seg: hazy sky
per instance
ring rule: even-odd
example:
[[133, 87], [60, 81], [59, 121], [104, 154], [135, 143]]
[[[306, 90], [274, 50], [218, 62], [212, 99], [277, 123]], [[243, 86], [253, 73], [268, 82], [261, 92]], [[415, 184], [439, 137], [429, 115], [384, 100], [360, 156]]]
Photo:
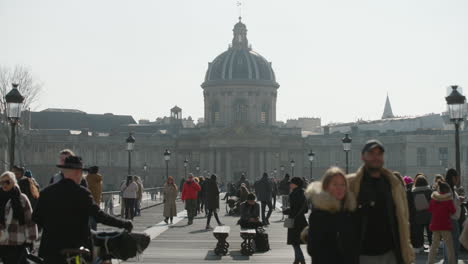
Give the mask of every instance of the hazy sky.
[[[323, 122], [353, 121], [359, 118], [380, 119], [388, 91], [395, 115], [415, 115], [445, 111], [446, 87], [453, 83], [468, 88], [468, 0], [298, 0], [288, 1], [266, 0], [244, 0], [242, 6], [243, 21], [248, 27], [248, 38], [254, 50], [272, 62], [279, 84], [277, 114], [279, 120], [301, 117], [321, 117]], [[182, 108], [184, 116], [203, 117], [202, 84], [208, 63], [227, 48], [232, 39], [232, 30], [239, 14], [235, 0], [169, 0], [81, 0], [77, 1], [57, 0], [0, 0], [0, 66], [27, 65], [36, 77], [44, 83], [44, 89], [36, 109], [53, 108], [73, 108], [92, 113], [132, 114], [136, 120], [143, 118], [153, 120], [157, 117], [169, 114], [169, 109], [176, 104]]]

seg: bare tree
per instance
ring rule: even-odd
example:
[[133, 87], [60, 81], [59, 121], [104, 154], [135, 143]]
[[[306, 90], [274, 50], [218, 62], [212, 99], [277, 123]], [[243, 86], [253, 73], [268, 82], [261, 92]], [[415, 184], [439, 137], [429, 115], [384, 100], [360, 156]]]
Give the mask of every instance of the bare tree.
[[[33, 78], [30, 68], [18, 65], [13, 68], [4, 67], [0, 66], [0, 140], [9, 145], [10, 139], [10, 133], [6, 111], [7, 104], [6, 103], [5, 96], [12, 88], [12, 83], [18, 84], [18, 90], [25, 98], [22, 105], [23, 111], [31, 108], [38, 99], [42, 88], [42, 84]], [[17, 144], [20, 161], [22, 164], [24, 159], [21, 149], [22, 141], [23, 141], [22, 134], [18, 126], [16, 126], [18, 146]], [[4, 160], [3, 163], [7, 163]]]

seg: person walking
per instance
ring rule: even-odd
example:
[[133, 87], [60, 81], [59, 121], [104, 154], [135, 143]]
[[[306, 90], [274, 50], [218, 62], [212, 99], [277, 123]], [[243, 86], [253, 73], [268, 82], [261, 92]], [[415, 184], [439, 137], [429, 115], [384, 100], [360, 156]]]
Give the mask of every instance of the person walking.
[[350, 191], [357, 197], [358, 204], [357, 211], [360, 238], [357, 242], [359, 247], [360, 257], [360, 264], [367, 264], [382, 263], [395, 264], [399, 263], [408, 264], [413, 263], [415, 258], [410, 239], [410, 234], [408, 204], [406, 197], [406, 191], [402, 178], [396, 176], [389, 170], [383, 167], [384, 161], [384, 145], [379, 141], [374, 139], [366, 142], [361, 152], [361, 159], [364, 164], [353, 174], [347, 176]]
[[278, 186], [277, 179], [273, 177], [271, 180], [272, 186], [272, 205], [274, 211], [276, 207], [276, 201], [278, 193]]
[[413, 247], [416, 253], [424, 251], [424, 231], [425, 229], [427, 234], [429, 245], [433, 244], [432, 243], [432, 233], [430, 230], [429, 225], [431, 221], [431, 214], [429, 211], [429, 205], [431, 200], [432, 190], [425, 176], [421, 174], [415, 178], [413, 187], [410, 194], [412, 198], [414, 210], [414, 224], [410, 227], [414, 230]]
[[204, 186], [206, 194], [206, 200], [205, 209], [208, 213], [207, 214], [207, 220], [206, 229], [208, 230], [213, 228], [210, 225], [210, 221], [213, 214], [219, 226], [223, 225], [219, 219], [217, 212], [219, 208], [219, 189], [217, 181], [217, 176], [213, 173], [210, 178], [207, 180], [205, 180]]
[[443, 237], [445, 246], [447, 249], [448, 264], [456, 264], [454, 246], [453, 248], [452, 230], [454, 226], [451, 217], [456, 211], [453, 200], [450, 186], [444, 182], [438, 182], [438, 191], [434, 191], [432, 194], [432, 200], [430, 201], [429, 210], [432, 214], [430, 228], [433, 233], [432, 243], [428, 258], [428, 264], [434, 264], [440, 241]]
[[164, 217], [165, 217], [164, 221], [167, 225], [168, 224], [170, 220], [170, 224], [173, 224], [173, 217], [177, 216], [177, 212], [176, 201], [178, 193], [178, 189], [172, 176], [169, 176], [164, 185], [163, 193], [164, 195]]
[[193, 224], [193, 220], [196, 214], [196, 210], [197, 204], [198, 193], [201, 189], [201, 188], [198, 183], [195, 182], [193, 174], [190, 173], [186, 181], [183, 186], [182, 194], [181, 198], [182, 200], [185, 204], [185, 208], [187, 211], [188, 221], [188, 225], [189, 225]]
[[27, 196], [32, 208], [34, 208], [36, 204], [39, 197], [39, 187], [38, 183], [37, 186], [32, 179], [25, 176], [25, 171], [23, 167], [15, 166], [13, 166], [12, 171], [14, 173], [16, 180], [18, 186], [19, 186], [21, 193], [25, 194]]
[[144, 188], [143, 183], [140, 177], [138, 176], [134, 176], [134, 182], [138, 185], [137, 196], [136, 200], [135, 201], [135, 207], [134, 216], [140, 216], [141, 214], [141, 207], [143, 196]]
[[[93, 166], [88, 169], [88, 175], [86, 176], [86, 180], [88, 184], [88, 188], [92, 195], [94, 201], [99, 207], [101, 203], [102, 187], [102, 175], [99, 174], [99, 167], [97, 166]], [[90, 226], [92, 230], [97, 230], [97, 225], [96, 221], [92, 216], [90, 219]]]
[[0, 193], [0, 258], [4, 264], [9, 264], [26, 263], [26, 247], [32, 247], [33, 243], [38, 237], [38, 232], [36, 224], [32, 220], [32, 210], [31, 205], [26, 195], [22, 193], [17, 183], [15, 175], [9, 171], [5, 171], [0, 177], [1, 192]]
[[[457, 211], [451, 215], [452, 227], [451, 232], [453, 243], [454, 253], [455, 259], [455, 263], [457, 263], [459, 258], [459, 251], [460, 245], [459, 241], [460, 231], [460, 227], [458, 221], [461, 215], [461, 201], [459, 196], [456, 191], [456, 188], [459, 184], [460, 180], [458, 172], [452, 168], [447, 170], [445, 179], [446, 183], [450, 186], [450, 189], [454, 206]], [[444, 248], [444, 260], [447, 261], [448, 259], [448, 253], [446, 248]]]
[[[272, 185], [267, 173], [265, 172], [262, 177], [259, 181], [255, 182], [254, 186], [257, 197], [257, 200], [261, 202], [261, 209], [262, 221], [263, 225], [269, 225], [269, 219], [271, 215], [273, 210], [272, 205]], [[266, 207], [268, 207], [268, 214], [265, 216]]]
[[77, 248], [84, 246], [91, 249], [91, 235], [89, 225], [89, 217], [92, 216], [100, 223], [107, 225], [125, 229], [131, 231], [133, 226], [131, 221], [116, 218], [102, 211], [94, 201], [91, 194], [88, 189], [80, 185], [82, 178], [83, 164], [81, 158], [76, 156], [68, 156], [63, 163], [56, 166], [61, 168], [63, 173], [64, 178], [55, 184], [49, 186], [42, 190], [36, 207], [32, 216], [33, 221], [43, 228], [39, 251], [39, 256], [43, 258], [45, 263], [66, 263], [65, 258], [61, 253], [62, 250], [68, 248]]
[[308, 212], [308, 204], [304, 194], [303, 184], [304, 185], [303, 180], [299, 177], [293, 177], [290, 182], [290, 187], [291, 191], [289, 195], [290, 208], [285, 210], [284, 214], [288, 216], [289, 219], [293, 219], [293, 227], [288, 228], [287, 237], [287, 244], [292, 246], [294, 250], [295, 255], [293, 264], [305, 264], [305, 259], [300, 245], [304, 243], [301, 239], [301, 233], [308, 224], [306, 219], [304, 215]]
[[135, 206], [136, 198], [137, 200], [138, 187], [137, 183], [133, 180], [133, 176], [127, 176], [127, 180], [123, 183], [120, 189], [121, 190], [124, 203], [124, 218], [127, 219], [133, 220], [135, 209], [134, 211]]
[[331, 167], [325, 173], [321, 181], [311, 183], [307, 188], [305, 194], [313, 208], [309, 218], [309, 224], [307, 244], [307, 250], [312, 259], [312, 264], [359, 264], [359, 253], [356, 244], [358, 237], [356, 216], [355, 212], [356, 208], [356, 199], [353, 194], [349, 191], [344, 171], [337, 167]]
[[205, 204], [206, 200], [206, 190], [204, 186], [206, 181], [204, 177], [202, 176], [199, 177], [199, 184], [201, 189], [198, 193], [197, 206], [197, 213], [201, 213], [205, 212], [205, 214], [206, 216], [208, 212], [206, 212]]
[[282, 208], [281, 207], [282, 211], [283, 211], [288, 208], [289, 208], [289, 194], [290, 190], [289, 186], [290, 176], [289, 174], [285, 174], [284, 178], [280, 181], [278, 188], [278, 192], [281, 198]]

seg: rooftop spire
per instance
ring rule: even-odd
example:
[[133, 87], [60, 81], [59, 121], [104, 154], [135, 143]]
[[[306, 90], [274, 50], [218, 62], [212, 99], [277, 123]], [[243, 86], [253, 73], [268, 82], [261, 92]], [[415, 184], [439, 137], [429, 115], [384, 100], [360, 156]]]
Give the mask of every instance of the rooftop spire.
[[242, 17], [239, 17], [239, 21], [234, 27], [233, 31], [234, 35], [232, 43], [232, 47], [238, 49], [248, 49], [247, 29], [245, 24], [242, 23]]
[[395, 117], [392, 111], [392, 109], [389, 98], [388, 93], [387, 94], [386, 101], [384, 111], [382, 117], [382, 119], [394, 118]]

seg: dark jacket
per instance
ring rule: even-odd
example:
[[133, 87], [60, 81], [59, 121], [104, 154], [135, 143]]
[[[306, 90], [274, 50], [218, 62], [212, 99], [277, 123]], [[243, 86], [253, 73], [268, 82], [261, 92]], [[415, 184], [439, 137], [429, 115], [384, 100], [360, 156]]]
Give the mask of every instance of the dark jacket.
[[309, 227], [307, 243], [307, 250], [312, 259], [312, 264], [359, 264], [359, 249], [356, 245], [356, 241], [358, 241], [357, 222], [355, 211], [356, 207], [356, 199], [349, 191], [347, 194], [343, 203], [333, 197], [327, 192], [322, 190], [322, 182], [314, 182], [308, 186], [306, 193], [309, 202], [314, 206], [309, 218]]
[[258, 219], [260, 215], [260, 207], [258, 203], [256, 203], [253, 205], [248, 204], [247, 200], [246, 202], [241, 203], [240, 208], [240, 221], [244, 221], [246, 222], [251, 218], [256, 218]]
[[412, 202], [410, 210], [414, 212], [413, 215], [413, 219], [415, 224], [424, 225], [429, 225], [431, 221], [431, 214], [428, 209], [424, 210], [418, 211], [415, 206], [415, 199], [417, 195], [421, 195], [421, 194], [426, 198], [427, 204], [429, 204], [431, 199], [432, 189], [428, 186], [421, 186], [419, 187], [413, 187], [411, 192]]
[[265, 176], [255, 183], [255, 191], [257, 198], [257, 200], [261, 202], [264, 201], [271, 201], [272, 199], [272, 184], [269, 178]]
[[285, 178], [283, 178], [280, 182], [278, 188], [278, 194], [281, 195], [289, 195], [289, 179]]
[[202, 188], [205, 193], [205, 208], [209, 210], [214, 210], [219, 209], [219, 189], [216, 181], [209, 179], [210, 180], [205, 180]]
[[297, 245], [305, 243], [300, 239], [301, 233], [308, 224], [305, 215], [308, 211], [308, 205], [304, 193], [304, 189], [297, 187], [289, 195], [290, 207], [283, 212], [288, 215], [288, 218], [294, 218], [294, 228], [288, 228], [287, 237], [287, 245]]
[[39, 255], [45, 259], [46, 263], [56, 263], [57, 259], [61, 259], [60, 250], [67, 248], [77, 248], [84, 246], [89, 248], [90, 244], [90, 229], [88, 223], [90, 215], [95, 217], [96, 221], [107, 225], [122, 228], [127, 221], [118, 219], [103, 212], [95, 202], [89, 190], [77, 184], [69, 179], [63, 179], [57, 183], [49, 186], [41, 192], [37, 205], [33, 213], [33, 221], [43, 228], [43, 232], [39, 250]]

